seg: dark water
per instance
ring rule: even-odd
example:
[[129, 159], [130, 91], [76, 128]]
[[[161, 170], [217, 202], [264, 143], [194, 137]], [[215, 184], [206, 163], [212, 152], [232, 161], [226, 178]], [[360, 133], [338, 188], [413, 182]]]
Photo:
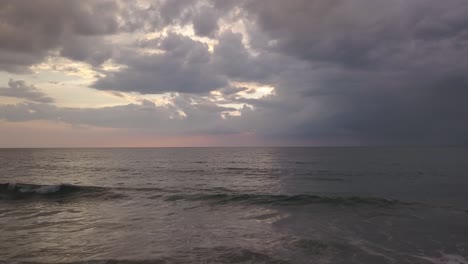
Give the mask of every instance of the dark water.
[[0, 150], [0, 262], [69, 263], [73, 262], [110, 263], [338, 263], [423, 263], [468, 264], [468, 149], [335, 148], [179, 148], [175, 149], [62, 149]]

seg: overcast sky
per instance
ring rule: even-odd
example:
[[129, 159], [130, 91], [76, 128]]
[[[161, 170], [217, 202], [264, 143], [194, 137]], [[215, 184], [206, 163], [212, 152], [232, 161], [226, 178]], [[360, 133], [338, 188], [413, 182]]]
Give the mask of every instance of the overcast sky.
[[0, 5], [0, 147], [185, 146], [279, 146], [406, 145], [468, 145], [468, 0], [156, 0], [152, 1], [96, 0], [65, 1], [59, 0], [1, 0]]

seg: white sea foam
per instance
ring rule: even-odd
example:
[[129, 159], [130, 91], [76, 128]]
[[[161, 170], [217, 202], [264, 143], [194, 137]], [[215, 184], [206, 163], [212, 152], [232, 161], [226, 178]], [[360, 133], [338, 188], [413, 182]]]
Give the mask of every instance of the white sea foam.
[[61, 186], [62, 185], [45, 185], [47, 186], [42, 186], [34, 190], [34, 192], [41, 194], [54, 193], [60, 190]]
[[466, 260], [463, 256], [451, 254], [447, 254], [443, 255], [439, 258], [428, 257], [424, 256], [418, 256], [418, 258], [423, 259], [435, 264], [468, 264], [468, 260]]
[[25, 184], [9, 183], [8, 186], [8, 190], [16, 190], [22, 193], [32, 193], [43, 194], [54, 193], [60, 190], [60, 189], [62, 185], [35, 185]]

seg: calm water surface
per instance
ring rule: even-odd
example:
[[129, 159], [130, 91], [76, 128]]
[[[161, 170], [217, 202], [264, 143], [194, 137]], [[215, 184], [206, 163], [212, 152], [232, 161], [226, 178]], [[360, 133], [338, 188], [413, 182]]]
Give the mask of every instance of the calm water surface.
[[301, 263], [417, 263], [468, 264], [468, 149], [445, 148], [169, 148], [162, 149], [0, 149], [0, 262], [67, 263], [81, 262], [96, 263]]

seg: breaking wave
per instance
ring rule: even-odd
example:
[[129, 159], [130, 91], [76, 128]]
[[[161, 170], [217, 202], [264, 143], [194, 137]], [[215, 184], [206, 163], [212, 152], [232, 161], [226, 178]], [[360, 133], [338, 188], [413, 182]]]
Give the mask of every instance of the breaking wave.
[[222, 188], [203, 189], [198, 191], [190, 190], [178, 190], [155, 188], [133, 188], [111, 187], [81, 186], [68, 184], [48, 185], [29, 184], [19, 183], [4, 183], [0, 185], [0, 199], [23, 199], [40, 197], [47, 198], [98, 198], [115, 199], [127, 197], [138, 194], [139, 198], [156, 199], [160, 199], [166, 202], [204, 202], [212, 205], [239, 204], [274, 205], [284, 206], [293, 205], [322, 204], [352, 206], [364, 205], [384, 207], [396, 205], [409, 205], [410, 203], [389, 199], [374, 197], [361, 197], [357, 196], [345, 197], [334, 197], [304, 194], [296, 195], [241, 193]]
[[411, 204], [395, 200], [391, 200], [383, 198], [363, 197], [359, 197], [355, 196], [351, 197], [332, 197], [313, 195], [282, 195], [260, 194], [235, 194], [219, 193], [217, 194], [190, 194], [186, 195], [178, 194], [165, 196], [162, 198], [166, 201], [179, 201], [183, 200], [188, 201], [207, 201], [216, 204], [241, 203], [259, 204], [278, 205], [295, 205], [318, 204], [349, 205], [349, 206], [360, 205], [389, 206], [399, 204]]
[[[101, 187], [86, 186], [82, 186], [67, 184], [45, 185], [34, 184], [16, 183], [2, 183], [0, 186], [0, 200], [4, 199], [5, 200], [14, 199], [12, 200], [22, 199], [42, 197], [47, 198], [54, 198], [61, 197], [59, 198], [70, 197], [99, 197], [104, 195], [111, 194], [105, 188]], [[119, 196], [115, 195], [115, 199]], [[112, 196], [108, 197], [112, 199]]]

